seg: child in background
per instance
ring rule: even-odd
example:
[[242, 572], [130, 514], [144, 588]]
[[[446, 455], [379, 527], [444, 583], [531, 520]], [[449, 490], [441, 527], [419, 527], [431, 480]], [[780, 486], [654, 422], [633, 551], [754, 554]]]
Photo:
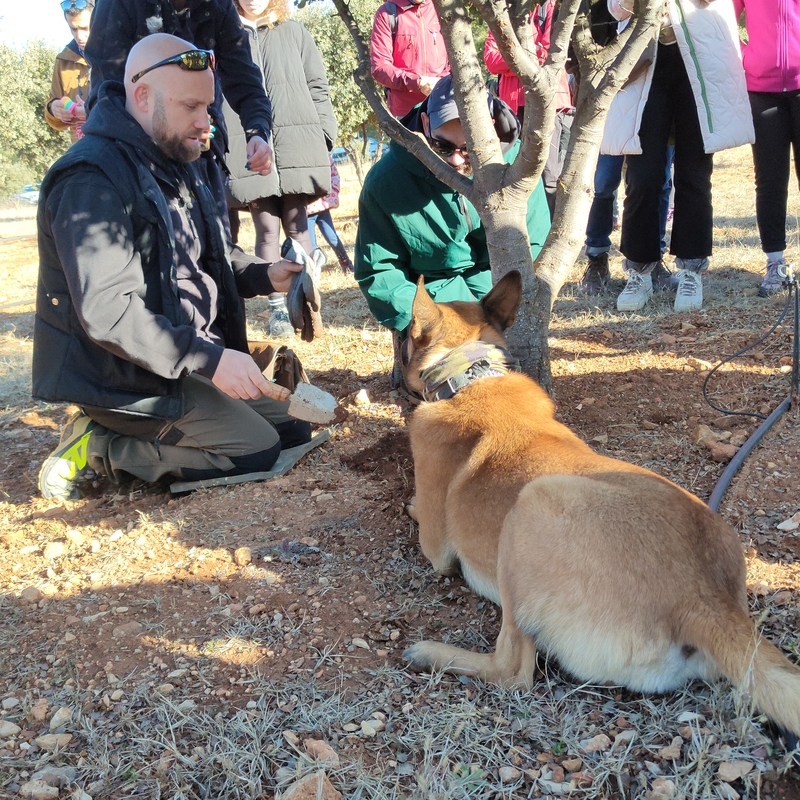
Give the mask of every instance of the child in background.
[[340, 267], [344, 273], [352, 273], [354, 269], [344, 245], [335, 230], [330, 210], [339, 206], [339, 196], [341, 180], [333, 158], [330, 158], [331, 174], [331, 193], [316, 200], [307, 206], [308, 227], [315, 259], [318, 251], [315, 234], [315, 226], [318, 225], [321, 233], [338, 258]]
[[86, 117], [84, 103], [89, 95], [89, 66], [84, 56], [84, 49], [89, 37], [91, 15], [94, 7], [94, 0], [63, 0], [60, 5], [73, 37], [71, 41], [57, 57], [54, 69], [50, 97], [45, 106], [45, 119], [52, 128], [60, 131], [69, 130], [71, 141], [75, 142], [82, 137], [81, 129]]

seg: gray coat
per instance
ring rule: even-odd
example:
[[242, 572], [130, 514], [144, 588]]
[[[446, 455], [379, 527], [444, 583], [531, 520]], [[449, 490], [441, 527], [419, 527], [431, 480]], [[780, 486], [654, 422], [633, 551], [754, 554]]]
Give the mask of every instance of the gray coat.
[[304, 194], [314, 198], [330, 193], [330, 163], [328, 154], [336, 140], [337, 126], [329, 94], [329, 87], [321, 55], [309, 32], [299, 22], [288, 20], [271, 27], [261, 19], [256, 25], [242, 19], [245, 30], [249, 36], [253, 60], [263, 73], [265, 90], [272, 104], [275, 163], [272, 171], [267, 177], [251, 173], [246, 168], [246, 139], [237, 117], [226, 102], [224, 106], [224, 114], [229, 128], [230, 148], [226, 161], [230, 174], [230, 191], [235, 199], [244, 204], [260, 198], [279, 195]]

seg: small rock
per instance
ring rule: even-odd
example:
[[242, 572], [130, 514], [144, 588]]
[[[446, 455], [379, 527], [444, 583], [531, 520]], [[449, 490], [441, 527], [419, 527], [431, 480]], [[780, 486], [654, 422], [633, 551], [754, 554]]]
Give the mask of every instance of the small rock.
[[59, 734], [47, 734], [40, 736], [35, 739], [36, 744], [43, 750], [52, 751], [63, 748], [69, 744], [73, 737], [71, 734], [61, 733]]
[[580, 742], [580, 749], [587, 753], [601, 752], [607, 750], [611, 745], [611, 740], [606, 734], [600, 734], [584, 741]]
[[679, 736], [673, 738], [670, 745], [657, 751], [657, 755], [660, 759], [665, 760], [675, 761], [681, 758], [683, 739]]
[[342, 730], [347, 733], [353, 733], [359, 730], [360, 726], [353, 723], [347, 723], [342, 726]]
[[268, 609], [265, 604], [256, 604], [248, 609], [248, 614], [251, 616], [255, 616], [261, 614]]
[[498, 773], [501, 783], [510, 783], [516, 781], [522, 776], [522, 772], [518, 769], [509, 766], [505, 766], [500, 768]]
[[745, 776], [754, 768], [753, 762], [741, 761], [723, 762], [719, 765], [718, 771], [718, 775], [720, 779], [728, 783], [735, 781]]
[[637, 731], [633, 728], [621, 731], [615, 737], [613, 746], [614, 748], [626, 746], [629, 743], [636, 737]]
[[739, 448], [730, 444], [716, 443], [709, 446], [709, 449], [712, 459], [718, 463], [727, 463], [735, 456]]
[[29, 603], [37, 603], [44, 597], [38, 588], [30, 586], [23, 589], [20, 595], [21, 599]]
[[304, 743], [305, 750], [312, 759], [316, 761], [336, 769], [340, 768], [340, 759], [338, 755], [329, 744], [321, 740], [311, 739], [306, 739]]
[[41, 722], [46, 719], [48, 708], [48, 702], [45, 698], [41, 698], [31, 707], [31, 715], [34, 720]]
[[711, 370], [714, 365], [707, 361], [693, 357], [687, 358], [687, 363], [691, 368], [699, 371], [706, 370]]
[[385, 724], [378, 720], [370, 719], [372, 720], [365, 720], [361, 722], [361, 732], [369, 738], [374, 738], [378, 732], [384, 730]]
[[358, 406], [366, 406], [371, 404], [371, 400], [367, 391], [364, 387], [357, 392], [354, 398], [354, 404]]
[[180, 679], [184, 677], [188, 673], [188, 669], [182, 668], [178, 669], [172, 671], [168, 673], [167, 678], [170, 679]]
[[353, 637], [352, 642], [353, 646], [358, 647], [362, 649], [371, 650], [369, 645], [363, 638]]
[[241, 567], [246, 566], [252, 562], [252, 552], [250, 548], [242, 546], [237, 548], [234, 552], [234, 562]]
[[554, 782], [559, 783], [563, 783], [565, 779], [565, 771], [562, 766], [558, 765], [554, 765], [551, 769], [551, 778]]
[[162, 694], [171, 694], [174, 690], [174, 685], [170, 683], [165, 683], [156, 687], [156, 691]]
[[575, 757], [576, 758], [566, 759], [560, 763], [562, 767], [567, 773], [575, 772], [581, 769], [583, 762], [581, 758]]
[[11, 710], [19, 705], [19, 699], [13, 696], [3, 699], [1, 706], [2, 705], [3, 710]]
[[665, 778], [656, 778], [653, 782], [651, 790], [645, 794], [646, 800], [669, 800], [675, 796], [676, 792], [676, 785], [672, 780]]
[[73, 544], [77, 546], [83, 545], [85, 541], [85, 537], [83, 535], [80, 531], [75, 529], [71, 529], [66, 532], [66, 538]]
[[585, 788], [591, 786], [594, 780], [594, 776], [589, 772], [581, 771], [570, 774], [570, 783], [574, 783], [578, 787]]
[[124, 698], [124, 692], [122, 689], [118, 689], [111, 693], [110, 698], [112, 701], [117, 702]]
[[705, 718], [702, 714], [695, 712], [685, 711], [678, 716], [677, 721], [681, 723], [701, 723], [705, 722]]
[[699, 424], [693, 433], [693, 441], [696, 445], [710, 447], [710, 445], [719, 441], [718, 435], [714, 433], [709, 426], [703, 424]]
[[71, 800], [93, 800], [92, 796], [80, 788], [76, 788], [73, 792]]
[[109, 542], [116, 542], [124, 536], [122, 529], [118, 529], [114, 531], [109, 535]]
[[660, 336], [660, 342], [667, 345], [673, 345], [677, 343], [677, 337], [670, 334], [665, 333]]
[[24, 798], [30, 798], [30, 800], [48, 800], [51, 798], [57, 798], [60, 792], [59, 788], [50, 786], [42, 780], [31, 780], [21, 785], [19, 792], [20, 796]]
[[112, 629], [112, 637], [119, 638], [138, 635], [142, 633], [145, 627], [140, 623], [135, 621], [131, 621], [115, 627]]
[[800, 512], [798, 512], [788, 519], [787, 519], [776, 525], [776, 529], [783, 531], [794, 531], [800, 528]]
[[50, 542], [45, 546], [43, 554], [45, 558], [50, 560], [62, 557], [66, 552], [66, 547], [64, 543], [60, 542]]
[[21, 730], [20, 726], [8, 721], [0, 720], [0, 740], [4, 740], [16, 736]]
[[322, 504], [330, 502], [333, 498], [333, 495], [329, 493], [323, 492], [315, 497], [315, 503]]
[[341, 800], [342, 796], [332, 785], [326, 775], [324, 770], [320, 770], [313, 774], [308, 775], [292, 784], [279, 796], [279, 800]]
[[67, 707], [59, 707], [53, 715], [50, 721], [49, 726], [51, 732], [54, 732], [68, 724], [72, 720], [73, 710]]
[[48, 765], [37, 771], [31, 777], [32, 781], [41, 781], [53, 787], [66, 788], [78, 778], [78, 770], [70, 766], [62, 766]]

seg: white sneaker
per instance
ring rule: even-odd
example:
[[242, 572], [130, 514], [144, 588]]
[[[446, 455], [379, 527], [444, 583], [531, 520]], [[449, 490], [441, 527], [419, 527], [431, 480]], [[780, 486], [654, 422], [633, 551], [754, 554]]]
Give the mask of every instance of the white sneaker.
[[617, 307], [618, 311], [637, 311], [642, 309], [653, 294], [652, 278], [650, 274], [643, 274], [631, 269], [628, 273], [626, 286], [617, 298]]
[[702, 280], [699, 273], [684, 269], [679, 271], [677, 275], [679, 281], [674, 304], [674, 309], [677, 313], [698, 310], [702, 307], [703, 299]]

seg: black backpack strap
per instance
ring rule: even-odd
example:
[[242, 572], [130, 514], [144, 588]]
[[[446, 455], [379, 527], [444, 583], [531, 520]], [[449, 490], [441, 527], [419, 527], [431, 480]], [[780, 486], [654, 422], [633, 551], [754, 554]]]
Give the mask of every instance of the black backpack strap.
[[392, 2], [386, 2], [385, 6], [388, 16], [389, 24], [392, 35], [392, 40], [394, 41], [397, 32], [398, 22], [398, 7], [396, 3]]

